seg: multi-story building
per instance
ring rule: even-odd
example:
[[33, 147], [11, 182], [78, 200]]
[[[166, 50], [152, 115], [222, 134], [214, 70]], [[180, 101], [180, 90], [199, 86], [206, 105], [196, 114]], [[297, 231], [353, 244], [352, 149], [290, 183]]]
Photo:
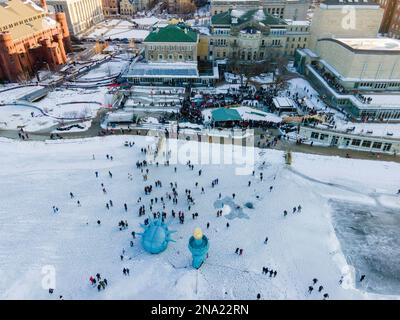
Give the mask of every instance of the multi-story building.
[[115, 16], [119, 14], [119, 1], [117, 0], [102, 0], [103, 14], [105, 16]]
[[154, 0], [120, 0], [119, 4], [120, 10], [120, 14], [126, 16], [131, 16], [135, 14], [136, 12], [150, 9], [153, 4], [154, 4]]
[[120, 5], [120, 14], [124, 16], [131, 16], [134, 14], [138, 11], [137, 2], [136, 0], [120, 0], [119, 7]]
[[173, 13], [186, 13], [195, 12], [193, 11], [197, 8], [196, 7], [193, 0], [167, 0], [167, 4], [168, 12]]
[[69, 29], [72, 35], [77, 35], [88, 30], [91, 27], [100, 22], [104, 20], [103, 9], [102, 4], [102, 0], [49, 0], [47, 1], [49, 8], [51, 5], [56, 13], [60, 12], [64, 12], [66, 16]]
[[299, 129], [299, 136], [304, 138], [319, 145], [362, 151], [378, 153], [394, 154], [395, 155], [400, 153], [400, 141], [398, 138], [394, 138], [390, 136], [373, 135], [365, 130], [356, 133], [323, 128], [316, 125], [301, 125]]
[[16, 0], [11, 0], [0, 3], [0, 80], [16, 81], [29, 78], [41, 67], [46, 66], [52, 69], [67, 62], [66, 51], [70, 51], [71, 47], [68, 27], [64, 13], [57, 13], [54, 19], [48, 16], [46, 2], [45, 0], [41, 0], [42, 8], [32, 2]]
[[286, 33], [285, 56], [294, 56], [297, 49], [301, 48], [305, 48], [309, 45], [310, 35], [310, 21], [300, 21], [286, 20], [287, 24], [288, 24]]
[[210, 60], [229, 59], [234, 59], [244, 62], [252, 62], [266, 60], [282, 56], [294, 54], [295, 49], [307, 47], [309, 37], [309, 26], [307, 22], [284, 20], [269, 14], [267, 9], [259, 7], [260, 9], [245, 11], [235, 9], [212, 16], [210, 35], [202, 36], [208, 38], [209, 48], [209, 53], [206, 58]]
[[381, 5], [384, 10], [384, 14], [381, 25], [380, 32], [394, 38], [400, 39], [400, 0], [376, 0], [377, 3]]
[[171, 24], [163, 28], [156, 27], [146, 38], [144, 41], [145, 55], [146, 60], [153, 62], [193, 62], [197, 61], [197, 46], [199, 39], [199, 34], [184, 24]]
[[197, 61], [199, 38], [199, 34], [182, 22], [177, 24], [171, 24], [161, 28], [157, 27], [148, 35], [144, 41], [145, 61], [137, 62], [133, 62], [122, 78], [133, 84], [150, 85], [184, 86], [191, 85], [211, 85], [219, 76], [217, 67], [212, 67], [206, 70], [199, 70]]
[[374, 38], [378, 34], [383, 15], [383, 9], [376, 3], [372, 0], [323, 0], [320, 5], [315, 8], [310, 28], [310, 47], [313, 51], [317, 43], [318, 39], [330, 37], [355, 38]]
[[297, 50], [295, 64], [299, 72], [306, 75], [330, 105], [344, 110], [356, 120], [400, 121], [400, 40], [388, 38], [323, 38], [318, 40], [317, 50], [303, 49]]
[[211, 8], [210, 10], [212, 15], [225, 12], [234, 7], [238, 10], [242, 10], [247, 11], [257, 9], [261, 6], [262, 8], [266, 9], [269, 14], [276, 16], [282, 19], [301, 20], [307, 20], [307, 13], [310, 6], [310, 0], [211, 0]]

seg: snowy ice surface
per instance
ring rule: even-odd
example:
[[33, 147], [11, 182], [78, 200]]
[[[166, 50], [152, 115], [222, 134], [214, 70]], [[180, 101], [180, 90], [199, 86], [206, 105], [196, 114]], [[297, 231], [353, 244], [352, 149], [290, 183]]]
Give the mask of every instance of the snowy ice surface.
[[[328, 292], [331, 299], [399, 298], [398, 297], [364, 292], [373, 285], [379, 288], [380, 280], [374, 272], [362, 269], [367, 275], [368, 283], [355, 285], [354, 277], [359, 272], [347, 263], [351, 260], [345, 250], [353, 246], [352, 242], [339, 241], [334, 230], [331, 200], [373, 205], [379, 197], [381, 209], [388, 203], [394, 214], [399, 214], [400, 206], [394, 195], [398, 188], [400, 165], [395, 163], [357, 160], [294, 153], [292, 167], [285, 166], [282, 152], [238, 147], [234, 149], [215, 144], [179, 141], [180, 162], [174, 174], [174, 163], [170, 167], [149, 165], [148, 181], [144, 181], [139, 169], [135, 167], [136, 161], [146, 159], [139, 149], [149, 145], [154, 149], [155, 141], [152, 137], [112, 136], [78, 140], [66, 140], [39, 142], [24, 142], [0, 139], [0, 193], [2, 197], [0, 209], [0, 299], [57, 299], [60, 294], [66, 299], [254, 299], [259, 292], [263, 299], [322, 299], [322, 293]], [[167, 219], [171, 221], [171, 209], [185, 211], [185, 225], [172, 220], [170, 228], [178, 231], [174, 235], [175, 243], [171, 243], [165, 252], [158, 255], [146, 254], [140, 244], [140, 238], [134, 239], [134, 246], [130, 247], [131, 231], [141, 232], [139, 225], [145, 217], [138, 218], [138, 209], [143, 202], [147, 209], [151, 198], [164, 196], [170, 190], [169, 183], [177, 181], [180, 202], [175, 206], [166, 200]], [[199, 271], [191, 269], [191, 257], [187, 247], [187, 242], [196, 225], [202, 227], [210, 242], [209, 257]], [[227, 202], [235, 192], [234, 203], [241, 206], [248, 219], [229, 213], [229, 208], [224, 208], [222, 217], [217, 218], [215, 204], [219, 191]], [[236, 175], [239, 160], [229, 164], [232, 155], [241, 160], [245, 150], [248, 156], [255, 155], [255, 176]], [[89, 284], [89, 277], [98, 272], [109, 281], [105, 291], [99, 292]], [[363, 246], [364, 253], [398, 253], [399, 247], [388, 247], [377, 242], [375, 246]], [[195, 163], [200, 151], [202, 156], [208, 154], [214, 158], [222, 154], [225, 160], [211, 165]], [[153, 195], [144, 195], [143, 188], [158, 179], [162, 180], [163, 188], [154, 188]], [[307, 289], [313, 278], [318, 278], [317, 288], [323, 284], [324, 292], [308, 294]], [[196, 203], [188, 213], [184, 190], [190, 188]], [[46, 278], [55, 271], [54, 295], [49, 295]], [[278, 271], [275, 279], [261, 273], [263, 265]], [[380, 293], [394, 294], [395, 282], [390, 289], [385, 281], [380, 288]], [[118, 231], [119, 220], [128, 220], [128, 230]], [[387, 273], [396, 268], [387, 261], [381, 272]], [[195, 170], [190, 170], [184, 165], [189, 158], [195, 164]], [[292, 214], [291, 208], [302, 204], [302, 213]], [[126, 140], [137, 142], [133, 148], [123, 146]], [[108, 211], [104, 205], [111, 199], [115, 205]], [[212, 189], [210, 181], [219, 177], [219, 184]], [[123, 267], [130, 268], [130, 277], [122, 275]], [[243, 257], [234, 253], [236, 247], [243, 248]], [[246, 202], [254, 203], [254, 210], [243, 207]], [[154, 206], [153, 211], [162, 211], [160, 201]], [[55, 215], [51, 206], [56, 206], [61, 210]], [[193, 212], [198, 212], [199, 218], [192, 221]], [[107, 194], [102, 193], [101, 182], [106, 187]], [[344, 280], [341, 286], [337, 283], [343, 274]], [[112, 155], [114, 160], [106, 160], [106, 154]], [[128, 213], [123, 208], [124, 202], [128, 204]], [[200, 177], [197, 172], [200, 167], [204, 171]], [[258, 178], [261, 171], [264, 176], [263, 182]], [[171, 147], [173, 159], [177, 149]], [[205, 194], [201, 194], [200, 186], [205, 187]], [[73, 192], [76, 198], [70, 199], [69, 192]], [[172, 145], [178, 140], [172, 139], [167, 142]], [[282, 217], [285, 209], [289, 212], [288, 216]], [[126, 250], [123, 262], [119, 257]], [[385, 273], [386, 279], [396, 277]], [[269, 240], [266, 246], [263, 240], [268, 236]], [[99, 171], [99, 178], [95, 178], [95, 171]], [[114, 177], [107, 176], [110, 169]], [[197, 180], [200, 187], [194, 188]], [[141, 196], [142, 203], [136, 203]], [[77, 206], [78, 199], [83, 206]]]
[[[18, 105], [8, 104], [4, 106], [0, 106], [0, 129], [13, 130], [23, 127], [25, 131], [32, 132], [51, 129], [59, 123], [57, 117], [66, 118], [91, 118], [95, 117], [98, 109], [110, 103], [111, 97], [107, 92], [107, 88], [103, 87], [96, 89], [66, 89], [50, 91], [46, 97], [34, 103], [29, 103], [22, 101], [18, 101], [27, 105]], [[46, 115], [34, 108], [39, 107]]]
[[[0, 85], [0, 104], [3, 104], [12, 102], [30, 93], [35, 92], [35, 91], [43, 88], [43, 86], [24, 86], [18, 87], [20, 86], [16, 84], [13, 84], [9, 85]], [[12, 89], [10, 90], [4, 91], [2, 90], [7, 90], [5, 89]]]
[[270, 73], [266, 74], [261, 74], [258, 76], [256, 76], [249, 79], [257, 83], [262, 84], [269, 84], [274, 82], [274, 78], [273, 73]]
[[[116, 38], [123, 39], [125, 38], [130, 39], [135, 39], [142, 40], [148, 35], [150, 31], [145, 29], [135, 29], [134, 24], [128, 21], [113, 19], [115, 20], [106, 21], [99, 24], [87, 35], [87, 38], [91, 38], [95, 39], [99, 37], [106, 39], [110, 38], [115, 40]], [[157, 22], [159, 19], [146, 18], [146, 20], [140, 19], [135, 21], [139, 24], [145, 23], [143, 24], [149, 23], [153, 21]]]
[[[108, 93], [108, 88], [105, 86], [100, 86], [94, 89], [82, 88], [69, 88], [55, 89], [49, 92], [45, 98], [33, 103], [17, 100], [27, 94], [43, 87], [41, 86], [24, 86], [11, 90], [0, 92], [0, 129], [13, 130], [23, 127], [25, 131], [31, 132], [54, 129], [60, 121], [55, 118], [91, 118], [95, 117], [99, 108], [109, 106], [112, 100], [112, 95]], [[123, 55], [113, 59], [98, 66], [76, 80], [73, 84], [77, 86], [95, 86], [98, 81], [104, 81], [108, 79], [113, 82], [112, 77], [116, 76], [128, 63]], [[12, 85], [0, 86], [0, 91], [5, 89], [15, 87]], [[34, 108], [35, 107], [41, 109], [46, 115]], [[25, 105], [15, 105], [15, 102]]]

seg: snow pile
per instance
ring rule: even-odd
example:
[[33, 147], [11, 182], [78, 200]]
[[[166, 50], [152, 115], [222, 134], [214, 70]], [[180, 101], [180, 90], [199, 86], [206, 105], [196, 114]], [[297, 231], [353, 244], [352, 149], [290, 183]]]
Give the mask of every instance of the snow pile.
[[242, 107], [244, 106], [235, 108], [239, 113], [243, 120], [263, 121], [270, 122], [278, 123], [282, 122], [282, 118], [272, 113], [269, 113], [261, 111], [260, 110], [248, 107]]
[[266, 17], [262, 8], [258, 10], [257, 11], [254, 15], [255, 16], [253, 16], [255, 20], [259, 21], [263, 21]]
[[235, 18], [239, 18], [245, 14], [246, 12], [242, 10], [234, 9], [231, 12], [231, 16]]
[[258, 76], [256, 76], [249, 79], [260, 84], [269, 84], [274, 82], [274, 77], [273, 73], [263, 73]]

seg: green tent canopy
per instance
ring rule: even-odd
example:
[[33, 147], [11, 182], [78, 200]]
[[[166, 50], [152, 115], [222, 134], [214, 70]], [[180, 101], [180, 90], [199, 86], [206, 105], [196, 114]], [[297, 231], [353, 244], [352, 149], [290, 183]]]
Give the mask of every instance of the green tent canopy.
[[211, 112], [212, 116], [212, 121], [215, 122], [219, 122], [236, 121], [240, 121], [243, 119], [240, 115], [237, 110], [233, 109], [221, 108], [217, 108], [219, 109], [214, 110]]

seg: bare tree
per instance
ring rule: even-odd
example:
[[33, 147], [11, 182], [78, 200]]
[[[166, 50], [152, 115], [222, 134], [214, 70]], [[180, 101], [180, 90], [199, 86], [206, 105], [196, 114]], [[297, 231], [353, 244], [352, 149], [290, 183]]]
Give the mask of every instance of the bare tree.
[[194, 13], [196, 10], [196, 6], [195, 4], [191, 2], [187, 2], [185, 1], [184, 3], [180, 5], [179, 10], [181, 14], [185, 14]]

